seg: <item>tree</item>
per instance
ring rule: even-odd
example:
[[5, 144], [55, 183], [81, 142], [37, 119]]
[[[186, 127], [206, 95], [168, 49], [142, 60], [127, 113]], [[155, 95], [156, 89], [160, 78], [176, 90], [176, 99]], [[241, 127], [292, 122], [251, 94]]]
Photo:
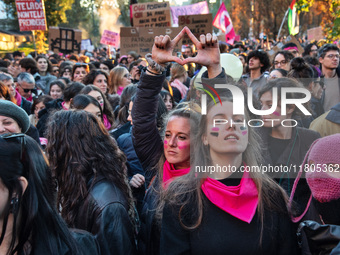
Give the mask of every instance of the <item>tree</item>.
[[309, 12], [312, 6], [317, 4], [318, 6], [316, 9], [316, 15], [322, 15], [322, 20], [321, 25], [324, 33], [328, 42], [331, 42], [340, 39], [340, 4], [339, 0], [298, 0], [297, 5], [297, 9], [302, 12]]

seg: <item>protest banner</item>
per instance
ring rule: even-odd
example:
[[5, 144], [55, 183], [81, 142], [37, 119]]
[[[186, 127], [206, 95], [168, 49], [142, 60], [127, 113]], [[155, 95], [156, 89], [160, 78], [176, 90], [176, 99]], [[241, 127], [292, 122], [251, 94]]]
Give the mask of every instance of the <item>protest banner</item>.
[[209, 14], [209, 9], [208, 5], [206, 1], [204, 1], [202, 2], [197, 3], [193, 4], [184, 6], [181, 6], [171, 7], [171, 12], [172, 22], [173, 26], [179, 25], [178, 24], [178, 17], [181, 16], [191, 15], [200, 14]]
[[[165, 35], [169, 35], [172, 39], [180, 32], [182, 28], [164, 27], [155, 28], [135, 27], [121, 27], [120, 34], [120, 49], [121, 55], [126, 55], [130, 51], [135, 51], [143, 57], [148, 53], [151, 53], [154, 40], [154, 36]], [[177, 47], [174, 50], [174, 52], [180, 52], [181, 43], [178, 43]]]
[[312, 28], [307, 30], [307, 37], [309, 41], [314, 40], [318, 41], [322, 39], [324, 39], [324, 35], [322, 29], [322, 27], [320, 26], [318, 27]]
[[49, 44], [50, 50], [56, 53], [60, 52], [65, 54], [76, 53], [76, 52], [80, 53], [81, 49], [81, 42], [82, 32], [81, 30], [66, 28], [53, 27], [49, 27]]
[[[178, 17], [178, 21], [179, 27], [187, 26], [195, 36], [199, 39], [200, 35], [203, 34], [212, 33], [212, 14], [202, 14], [200, 15], [190, 15], [180, 16]], [[184, 45], [189, 44], [193, 44], [192, 42], [186, 34], [183, 38], [182, 43]]]
[[93, 47], [92, 44], [91, 39], [83, 39], [85, 40], [81, 40], [81, 50], [86, 50], [91, 51], [92, 47]]
[[162, 3], [154, 2], [150, 2], [148, 3], [133, 4], [129, 7], [131, 8], [130, 13], [132, 14], [133, 26], [136, 27], [171, 27], [171, 19], [169, 2], [160, 2]]
[[46, 27], [46, 22], [44, 5], [44, 1], [42, 0], [39, 1], [35, 0], [16, 0], [15, 3], [16, 1], [17, 14], [19, 23], [20, 31], [26, 31], [43, 30], [43, 31], [47, 30]]
[[120, 37], [119, 33], [113, 32], [114, 31], [104, 30], [101, 38], [100, 43], [103, 44], [110, 45], [118, 48], [119, 46]]

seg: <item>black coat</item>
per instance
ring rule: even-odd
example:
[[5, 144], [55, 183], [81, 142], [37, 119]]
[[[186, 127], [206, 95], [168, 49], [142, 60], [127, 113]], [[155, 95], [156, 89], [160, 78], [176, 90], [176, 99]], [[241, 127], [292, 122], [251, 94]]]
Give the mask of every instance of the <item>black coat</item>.
[[128, 214], [129, 207], [128, 203], [123, 194], [115, 185], [109, 182], [104, 178], [96, 177], [98, 178], [94, 184], [90, 182], [87, 187], [90, 187], [89, 193], [78, 210], [78, 214], [73, 227], [88, 231], [94, 235], [100, 246], [101, 254], [110, 255], [131, 255], [136, 254], [136, 248], [134, 234], [134, 230]]
[[38, 116], [39, 120], [36, 126], [39, 132], [39, 136], [41, 137], [45, 137], [45, 133], [47, 128], [47, 124], [50, 114], [55, 111], [63, 109], [62, 106], [63, 99], [57, 99], [47, 103], [45, 106], [45, 108], [40, 111], [39, 110]]

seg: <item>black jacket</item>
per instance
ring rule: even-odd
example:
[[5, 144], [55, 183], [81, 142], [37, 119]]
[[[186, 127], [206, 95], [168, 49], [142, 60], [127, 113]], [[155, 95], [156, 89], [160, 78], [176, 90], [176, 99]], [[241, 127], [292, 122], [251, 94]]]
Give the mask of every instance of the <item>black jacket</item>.
[[93, 234], [98, 242], [100, 247], [101, 253], [107, 255], [111, 254], [118, 255], [131, 255], [136, 254], [136, 248], [133, 227], [128, 214], [129, 206], [122, 192], [113, 184], [109, 182], [103, 177], [97, 177], [98, 179], [93, 184], [91, 181], [88, 183], [89, 193], [84, 201], [78, 211], [78, 215], [73, 227], [85, 230]]
[[20, 107], [25, 110], [28, 115], [32, 114], [31, 113], [31, 111], [32, 103], [24, 98], [23, 96], [22, 99]]
[[321, 137], [320, 134], [314, 131], [303, 128], [298, 127], [294, 127], [292, 131], [292, 137], [286, 147], [282, 152], [278, 159], [274, 163], [270, 155], [269, 146], [269, 141], [271, 129], [269, 128], [257, 128], [258, 134], [261, 136], [262, 140], [261, 146], [262, 150], [262, 155], [264, 158], [263, 164], [267, 166], [286, 166], [290, 169], [288, 173], [281, 171], [274, 173], [270, 173], [273, 179], [277, 180], [282, 187], [290, 194], [293, 184], [294, 180], [297, 175], [299, 171], [299, 167], [303, 162], [303, 160], [311, 144], [317, 139]]

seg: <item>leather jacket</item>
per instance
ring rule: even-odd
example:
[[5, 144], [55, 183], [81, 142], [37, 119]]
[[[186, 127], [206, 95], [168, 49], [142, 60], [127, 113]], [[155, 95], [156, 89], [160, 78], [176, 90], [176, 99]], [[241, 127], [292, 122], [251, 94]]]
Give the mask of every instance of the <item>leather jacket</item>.
[[129, 207], [128, 203], [123, 194], [115, 185], [107, 180], [103, 177], [97, 177], [97, 179], [93, 184], [92, 180], [88, 183], [89, 193], [80, 207], [76, 221], [73, 227], [85, 230], [93, 234], [99, 243], [101, 254], [110, 255], [108, 254], [121, 255], [125, 255], [136, 254], [136, 246], [133, 227], [128, 214]]

